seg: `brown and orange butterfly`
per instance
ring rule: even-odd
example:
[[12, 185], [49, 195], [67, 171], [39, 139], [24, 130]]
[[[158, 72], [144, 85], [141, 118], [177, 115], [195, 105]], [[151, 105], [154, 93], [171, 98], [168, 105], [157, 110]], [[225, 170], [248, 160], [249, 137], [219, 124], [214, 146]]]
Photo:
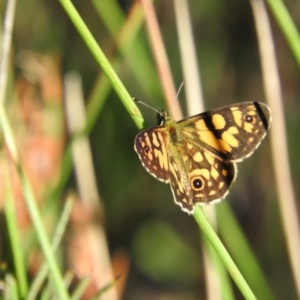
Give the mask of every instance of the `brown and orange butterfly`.
[[250, 156], [259, 145], [266, 134], [271, 121], [271, 113], [269, 107], [265, 104], [257, 102], [246, 102], [225, 106], [190, 117], [175, 122], [165, 111], [158, 111], [158, 126], [141, 131], [135, 138], [134, 147], [145, 169], [157, 179], [166, 183], [170, 183], [175, 203], [181, 206], [182, 210], [190, 214], [194, 212], [194, 204], [206, 204], [219, 201], [226, 196], [232, 183], [235, 179], [237, 172], [236, 163], [241, 161]]

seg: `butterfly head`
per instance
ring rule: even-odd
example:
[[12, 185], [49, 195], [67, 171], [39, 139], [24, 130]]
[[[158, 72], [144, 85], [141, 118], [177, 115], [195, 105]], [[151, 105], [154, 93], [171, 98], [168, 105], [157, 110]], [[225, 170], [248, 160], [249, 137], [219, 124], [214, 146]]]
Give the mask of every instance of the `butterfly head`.
[[165, 126], [166, 122], [168, 122], [170, 119], [170, 117], [168, 113], [162, 109], [163, 110], [158, 110], [152, 107], [136, 98], [133, 98], [134, 101], [138, 103], [140, 103], [149, 108], [155, 111], [156, 111], [157, 115], [157, 122], [158, 126], [163, 127]]
[[170, 116], [169, 115], [166, 111], [162, 110], [161, 110], [157, 112], [157, 124], [162, 127], [164, 127], [166, 123], [170, 120]]

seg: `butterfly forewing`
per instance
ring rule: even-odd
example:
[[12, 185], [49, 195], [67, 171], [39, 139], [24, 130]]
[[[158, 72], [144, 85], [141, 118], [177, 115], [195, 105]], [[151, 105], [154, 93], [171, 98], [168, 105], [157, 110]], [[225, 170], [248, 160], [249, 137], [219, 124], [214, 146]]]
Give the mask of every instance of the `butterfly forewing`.
[[143, 165], [148, 172], [156, 178], [161, 181], [168, 183], [169, 181], [169, 151], [165, 142], [166, 134], [162, 127], [153, 127], [140, 132], [135, 138], [134, 147]]
[[206, 149], [215, 155], [229, 161], [240, 161], [252, 154], [266, 134], [268, 128], [270, 123], [271, 116], [269, 107], [263, 103], [253, 102], [247, 102], [239, 104], [226, 106], [207, 112], [177, 122], [182, 127], [181, 134], [187, 139], [192, 139], [197, 141], [199, 145]]

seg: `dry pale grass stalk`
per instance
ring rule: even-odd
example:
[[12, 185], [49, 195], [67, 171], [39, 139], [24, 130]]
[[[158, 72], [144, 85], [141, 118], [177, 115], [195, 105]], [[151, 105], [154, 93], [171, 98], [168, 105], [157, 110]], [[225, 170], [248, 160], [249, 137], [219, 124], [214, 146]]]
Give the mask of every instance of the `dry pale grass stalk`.
[[269, 20], [264, 2], [260, 0], [252, 0], [251, 3], [253, 11], [258, 39], [262, 66], [264, 85], [267, 100], [272, 110], [273, 120], [271, 128], [271, 141], [273, 162], [275, 173], [276, 186], [278, 194], [280, 208], [290, 261], [293, 272], [294, 279], [299, 298], [300, 298], [300, 240], [299, 221], [297, 213], [297, 207], [291, 179], [291, 173], [289, 165], [285, 124], [282, 94], [273, 40]]
[[[111, 262], [105, 232], [103, 225], [104, 221], [104, 209], [97, 190], [96, 181], [93, 166], [90, 145], [86, 136], [81, 136], [74, 141], [72, 145], [72, 150], [75, 169], [80, 198], [81, 203], [77, 201], [71, 220], [71, 236], [67, 251], [70, 264], [78, 277], [82, 278], [88, 275], [90, 282], [85, 292], [84, 299], [89, 299], [95, 292], [111, 282], [113, 282], [114, 278], [111, 267]], [[85, 115], [85, 110], [80, 77], [75, 73], [70, 73], [66, 78], [66, 109], [67, 121], [69, 130], [72, 135], [81, 131], [84, 127], [86, 122]], [[107, 299], [111, 300], [118, 299], [116, 286], [113, 286], [101, 295], [101, 299]]]
[[179, 41], [179, 45], [184, 76], [185, 85], [184, 90], [186, 94], [188, 115], [193, 115], [204, 111], [204, 107], [202, 91], [201, 78], [198, 66], [198, 60], [196, 54], [196, 49], [192, 29], [191, 20], [189, 12], [188, 3], [186, 0], [174, 0], [175, 14]]
[[[185, 88], [188, 114], [191, 115], [204, 111], [204, 104], [203, 100], [201, 80], [196, 53], [188, 5], [187, 0], [174, 0], [176, 20], [181, 58], [185, 81]], [[220, 282], [213, 262], [205, 246], [203, 250], [204, 266], [206, 279], [205, 279], [207, 299], [221, 299], [221, 291]], [[203, 207], [206, 216], [215, 229], [217, 228], [217, 222], [215, 206], [211, 206], [209, 207]]]
[[14, 22], [15, 14], [16, 0], [11, 0], [7, 1], [7, 6], [5, 14], [3, 33], [3, 37], [1, 43], [1, 47], [0, 51], [1, 55], [0, 60], [0, 104], [4, 104], [5, 100], [5, 96], [8, 76], [8, 70], [10, 61], [9, 58], [11, 47], [12, 34]]
[[150, 41], [159, 75], [162, 84], [164, 95], [170, 109], [172, 105], [171, 114], [177, 119], [182, 119], [182, 113], [178, 101], [174, 101], [176, 97], [176, 89], [173, 81], [169, 63], [161, 34], [152, 1], [146, 0], [141, 0], [142, 5], [144, 10]]

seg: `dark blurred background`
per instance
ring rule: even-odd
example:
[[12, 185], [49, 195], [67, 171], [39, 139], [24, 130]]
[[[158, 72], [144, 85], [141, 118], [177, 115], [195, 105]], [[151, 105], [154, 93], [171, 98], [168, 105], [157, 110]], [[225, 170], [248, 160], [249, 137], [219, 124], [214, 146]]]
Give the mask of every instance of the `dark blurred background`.
[[[157, 181], [144, 170], [133, 148], [133, 142], [138, 130], [113, 89], [105, 100], [104, 105], [90, 136], [90, 140], [99, 193], [104, 204], [107, 238], [111, 254], [124, 252], [131, 262], [127, 279], [123, 299], [205, 299], [205, 290], [201, 241], [198, 226], [193, 218], [184, 213], [174, 204], [170, 187]], [[252, 13], [249, 1], [228, 0], [224, 1], [189, 1], [189, 5], [201, 76], [206, 109], [243, 101], [265, 101], [258, 48]], [[278, 206], [268, 136], [253, 156], [239, 165], [238, 177], [225, 201], [230, 205], [255, 254], [276, 299], [297, 299], [290, 268]], [[13, 40], [14, 61], [25, 51], [48, 55], [57, 59], [62, 78], [69, 71], [77, 71], [82, 78], [85, 100], [92, 94], [98, 77], [102, 72], [58, 1], [43, 1], [34, 0], [30, 2], [18, 1]], [[272, 27], [282, 86], [292, 175], [296, 196], [299, 196], [300, 162], [299, 155], [300, 142], [298, 136], [300, 121], [299, 114], [300, 78], [299, 70], [282, 34], [271, 15]], [[121, 61], [117, 73], [133, 98], [137, 97], [157, 109], [166, 108], [158, 77], [149, 77], [149, 84], [154, 88], [147, 91], [141, 87], [132, 69], [132, 65], [117, 50], [113, 39], [91, 1], [72, 1], [104, 52], [111, 61], [119, 56]], [[175, 82], [178, 88], [183, 79], [174, 14], [173, 1], [155, 1], [155, 7]], [[150, 62], [153, 61], [146, 28], [143, 24], [136, 38], [143, 44]], [[299, 24], [300, 7], [296, 1], [287, 1], [286, 5], [294, 21]], [[144, 107], [140, 107], [149, 127], [156, 125], [155, 113]], [[129, 13], [133, 1], [118, 1], [125, 16]], [[77, 190], [74, 173], [69, 179], [64, 191]], [[179, 98], [180, 104], [186, 113], [183, 91]], [[18, 64], [14, 67], [14, 75], [17, 81], [20, 71]], [[236, 298], [242, 298], [237, 290]], [[145, 68], [143, 76], [149, 71]], [[136, 61], [140, 66], [143, 61]]]

